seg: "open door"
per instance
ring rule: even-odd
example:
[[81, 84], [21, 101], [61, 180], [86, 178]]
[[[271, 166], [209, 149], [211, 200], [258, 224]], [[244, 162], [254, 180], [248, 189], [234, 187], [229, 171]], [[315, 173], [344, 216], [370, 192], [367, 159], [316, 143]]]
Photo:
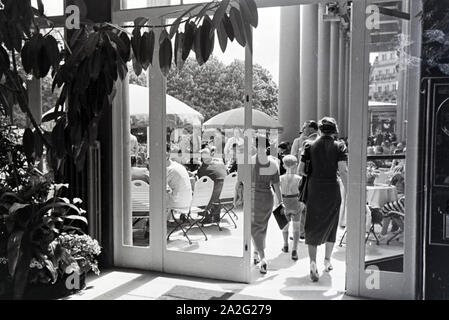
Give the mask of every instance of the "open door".
[[419, 70], [420, 42], [420, 1], [402, 1], [366, 0], [353, 2], [353, 21], [351, 59], [351, 86], [349, 158], [348, 239], [348, 291], [350, 295], [387, 299], [414, 299], [416, 292], [416, 280], [417, 224], [419, 212], [417, 210], [418, 138], [419, 112]]
[[[182, 163], [182, 159], [177, 159], [188, 171], [193, 171], [199, 157], [200, 140], [204, 133], [201, 125], [190, 121], [190, 117], [173, 117], [173, 103], [190, 109], [194, 108], [168, 94], [167, 81], [159, 69], [159, 41], [156, 42], [153, 66], [148, 69], [146, 87], [130, 83], [129, 78], [118, 84], [114, 110], [114, 173], [114, 262], [115, 266], [240, 282], [250, 282], [251, 222], [251, 171], [249, 167], [249, 145], [253, 142], [247, 138], [241, 148], [244, 161], [239, 165], [238, 173], [244, 184], [244, 208], [234, 208], [218, 224], [212, 223], [186, 224], [183, 229], [177, 227], [168, 204], [167, 192], [169, 188], [168, 174], [170, 163], [174, 162], [173, 156], [174, 146], [186, 137], [192, 147], [188, 163]], [[252, 118], [252, 52], [250, 47], [242, 48], [240, 60], [246, 61], [242, 70], [245, 80], [245, 95], [240, 98], [245, 108], [244, 128], [239, 128], [244, 138], [244, 130], [251, 128]], [[150, 9], [150, 20], [162, 22], [160, 8]], [[132, 111], [142, 103], [144, 112], [142, 119]], [[127, 15], [125, 21], [114, 21], [121, 24], [132, 21], [135, 17]], [[193, 177], [190, 181], [194, 197], [196, 182]], [[155, 29], [155, 38], [159, 39], [160, 29]], [[231, 200], [227, 209], [233, 205]], [[170, 152], [166, 153], [168, 144]], [[141, 13], [135, 12], [136, 17]], [[169, 18], [176, 19], [176, 15]]]

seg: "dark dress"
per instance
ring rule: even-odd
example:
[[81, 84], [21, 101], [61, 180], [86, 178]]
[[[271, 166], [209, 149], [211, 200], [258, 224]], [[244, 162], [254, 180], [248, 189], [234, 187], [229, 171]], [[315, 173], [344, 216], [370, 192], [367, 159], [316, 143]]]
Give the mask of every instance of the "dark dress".
[[266, 242], [265, 244], [268, 223], [273, 210], [274, 200], [272, 189], [273, 184], [279, 183], [280, 179], [276, 161], [270, 158], [268, 164], [261, 164], [257, 156], [252, 158], [254, 159], [253, 171], [252, 198], [254, 211], [252, 216], [251, 233], [255, 248], [256, 251], [260, 251], [265, 249]]
[[337, 179], [338, 161], [347, 161], [347, 152], [345, 144], [339, 141], [335, 141], [331, 136], [322, 136], [311, 143], [306, 144], [304, 150], [301, 160], [303, 163], [310, 159], [311, 171], [308, 181], [308, 196], [306, 206], [305, 239], [305, 244], [318, 246], [327, 242], [335, 242], [339, 218], [339, 214], [341, 203], [340, 187]]

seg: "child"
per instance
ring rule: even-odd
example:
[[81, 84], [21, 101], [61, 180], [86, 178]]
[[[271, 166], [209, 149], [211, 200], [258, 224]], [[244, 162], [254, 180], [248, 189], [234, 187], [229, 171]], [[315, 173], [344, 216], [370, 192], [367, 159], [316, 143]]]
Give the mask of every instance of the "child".
[[[304, 204], [299, 201], [299, 188], [301, 180], [301, 177], [295, 173], [298, 166], [298, 159], [293, 155], [288, 155], [283, 158], [283, 163], [286, 170], [286, 173], [280, 177], [280, 187], [282, 194], [284, 206], [284, 212], [288, 220], [292, 222], [293, 230], [293, 241], [292, 254], [291, 258], [294, 260], [298, 260], [298, 256], [297, 251], [300, 234], [300, 213], [303, 209]], [[284, 245], [282, 249], [283, 252], [288, 252], [289, 227], [290, 223], [289, 222], [283, 230]]]

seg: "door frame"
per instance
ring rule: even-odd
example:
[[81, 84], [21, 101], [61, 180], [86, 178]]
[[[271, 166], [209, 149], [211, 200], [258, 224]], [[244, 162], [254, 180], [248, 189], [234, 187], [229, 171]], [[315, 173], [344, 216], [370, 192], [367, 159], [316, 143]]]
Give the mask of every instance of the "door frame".
[[[402, 273], [397, 273], [381, 271], [376, 275], [376, 271], [365, 271], [365, 214], [359, 214], [365, 212], [366, 192], [360, 192], [360, 186], [366, 185], [366, 169], [368, 121], [369, 60], [368, 28], [352, 28], [351, 57], [350, 113], [349, 126], [350, 145], [357, 147], [350, 147], [349, 162], [350, 167], [348, 188], [350, 197], [348, 199], [348, 213], [352, 218], [347, 221], [347, 228], [354, 232], [348, 232], [347, 274], [357, 274], [359, 277], [347, 277], [348, 295], [387, 299], [416, 299], [418, 291], [417, 287], [418, 271], [417, 264], [419, 215], [418, 209], [419, 189], [419, 131], [419, 127], [420, 77], [419, 67], [409, 69], [406, 75], [407, 79], [405, 91], [408, 93], [407, 142], [406, 158], [407, 160], [406, 209], [408, 213], [404, 234], [404, 265]], [[421, 26], [418, 15], [422, 8], [421, 0], [403, 1], [409, 3], [411, 16], [410, 31], [413, 43], [410, 47], [410, 56], [421, 57]], [[389, 0], [362, 0], [353, 2], [353, 21], [352, 26], [365, 26], [367, 4], [386, 2]], [[378, 276], [380, 286], [378, 290], [370, 289], [366, 284], [371, 280], [373, 275]], [[356, 94], [359, 91], [364, 95]]]
[[[129, 173], [130, 161], [123, 151], [129, 148], [129, 123], [122, 119], [129, 119], [129, 89], [127, 76], [124, 80], [116, 83], [116, 97], [113, 103], [113, 153], [114, 225], [114, 266], [150, 270], [169, 273], [203, 277], [247, 283], [251, 282], [251, 218], [252, 206], [250, 185], [252, 181], [248, 151], [248, 144], [252, 142], [245, 139], [245, 164], [241, 165], [245, 187], [244, 194], [244, 226], [241, 257], [225, 256], [173, 251], [167, 250], [167, 243], [166, 239], [167, 229], [163, 214], [150, 215], [150, 247], [135, 247], [130, 244], [130, 239], [125, 239], [124, 227], [130, 230], [130, 225], [126, 221], [130, 220], [130, 215], [123, 215], [124, 212], [130, 212], [129, 195], [124, 194], [129, 190], [130, 185], [125, 178]], [[166, 116], [166, 80], [159, 68], [159, 43], [156, 41], [153, 65], [148, 69], [150, 99], [148, 108], [150, 125], [150, 169], [151, 173], [150, 194], [150, 212], [165, 212], [165, 188], [159, 187], [166, 184], [166, 160], [165, 156], [166, 134], [165, 120]], [[250, 129], [252, 121], [252, 51], [247, 45], [245, 52], [245, 129]], [[176, 18], [176, 14], [167, 14], [164, 19], [160, 17], [167, 13], [167, 8], [158, 8], [142, 9], [144, 10], [125, 10], [125, 14], [111, 22], [115, 24], [121, 24], [144, 15], [152, 21], [162, 25], [167, 18]], [[177, 6], [168, 10], [177, 11], [191, 6]], [[156, 33], [155, 38], [159, 38], [160, 29], [154, 29]], [[162, 150], [163, 152], [151, 152], [151, 150]], [[113, 8], [117, 8], [116, 0]]]
[[[409, 220], [406, 226], [405, 235], [412, 241], [406, 241], [404, 249], [407, 253], [404, 262], [404, 272], [400, 274], [382, 273], [381, 289], [376, 292], [367, 292], [365, 285], [366, 277], [364, 257], [364, 231], [365, 217], [359, 214], [365, 210], [364, 204], [366, 196], [364, 192], [360, 192], [360, 186], [365, 184], [366, 180], [364, 167], [366, 162], [366, 139], [368, 120], [368, 108], [367, 99], [368, 95], [367, 60], [368, 48], [366, 44], [366, 35], [365, 28], [352, 28], [351, 33], [350, 57], [349, 116], [349, 132], [351, 144], [362, 148], [350, 148], [349, 161], [350, 170], [348, 180], [348, 200], [346, 278], [347, 294], [357, 296], [404, 298], [416, 298], [416, 286], [417, 270], [416, 263], [418, 214], [416, 197], [407, 197], [407, 209], [416, 214], [408, 216]], [[418, 195], [418, 143], [417, 130], [413, 131], [419, 124], [419, 112], [409, 112], [408, 123], [407, 170], [414, 173], [407, 176], [407, 182], [406, 191], [408, 195]], [[194, 5], [133, 9], [121, 10], [120, 5], [120, 0], [112, 0], [112, 23], [119, 24], [125, 21], [131, 21], [140, 16], [156, 17], [167, 14], [167, 18], [175, 17], [167, 13], [180, 9], [187, 9]], [[419, 110], [419, 70], [408, 72], [409, 110]], [[255, 0], [259, 8], [277, 7], [306, 4], [317, 4], [329, 1], [323, 0]], [[364, 26], [366, 17], [365, 9], [370, 0], [358, 0], [353, 2], [352, 26]], [[421, 26], [412, 13], [413, 21], [411, 28], [411, 33], [418, 41], [411, 46], [411, 55], [420, 57]], [[115, 248], [116, 266], [129, 265], [132, 257], [142, 259], [141, 251], [130, 249], [131, 254], [124, 257], [117, 257], [118, 252]], [[163, 270], [164, 251], [153, 253], [153, 257], [162, 262], [156, 265], [151, 261], [143, 261], [146, 268], [154, 270]], [[121, 186], [115, 183], [114, 196], [114, 208], [118, 209], [122, 205], [119, 200]], [[411, 0], [412, 12], [415, 12], [421, 8], [421, 1]], [[398, 290], [389, 290], [389, 281], [399, 284]], [[115, 237], [119, 236], [117, 232], [117, 213], [115, 213], [114, 228]], [[165, 92], [165, 82], [157, 81], [159, 88]], [[115, 149], [113, 159], [120, 159], [119, 155]], [[249, 230], [250, 226], [245, 220], [245, 233]], [[246, 106], [246, 115], [251, 116], [250, 108]], [[158, 163], [161, 168], [164, 160], [159, 159]], [[171, 271], [178, 273], [184, 270], [172, 269]], [[245, 263], [250, 263], [250, 259], [247, 255]], [[155, 243], [162, 246], [165, 251], [165, 244]], [[160, 94], [158, 100], [165, 99]], [[246, 71], [249, 64], [247, 58]], [[167, 255], [169, 260], [175, 259]], [[157, 141], [152, 142], [156, 147]], [[115, 172], [118, 165], [114, 165]], [[118, 134], [115, 129], [114, 136]]]

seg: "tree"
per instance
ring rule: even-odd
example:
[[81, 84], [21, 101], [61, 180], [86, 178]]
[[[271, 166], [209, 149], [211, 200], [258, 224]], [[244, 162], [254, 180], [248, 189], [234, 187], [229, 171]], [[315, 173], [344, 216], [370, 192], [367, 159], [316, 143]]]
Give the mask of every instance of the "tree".
[[[199, 66], [194, 59], [189, 58], [182, 69], [172, 68], [167, 78], [167, 93], [172, 96], [182, 101], [201, 113], [207, 120], [216, 115], [222, 112], [236, 108], [243, 107], [245, 94], [245, 67], [243, 61], [237, 60], [228, 65], [224, 64], [215, 57], [211, 57], [208, 63]], [[278, 86], [273, 80], [269, 71], [256, 63], [253, 68], [253, 88], [254, 92], [253, 107], [270, 115], [277, 118], [278, 110]], [[145, 86], [147, 85], [147, 74], [143, 73], [138, 78], [135, 73], [130, 72], [130, 83]]]

